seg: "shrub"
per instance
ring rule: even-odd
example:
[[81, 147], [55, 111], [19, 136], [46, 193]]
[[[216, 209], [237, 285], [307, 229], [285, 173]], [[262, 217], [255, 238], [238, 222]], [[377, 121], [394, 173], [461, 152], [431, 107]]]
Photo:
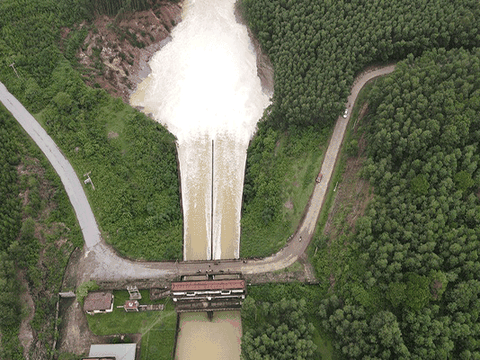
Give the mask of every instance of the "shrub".
[[86, 297], [89, 291], [99, 290], [99, 287], [96, 282], [97, 281], [91, 280], [90, 281], [84, 282], [80, 285], [77, 287], [76, 296], [78, 302], [82, 305], [83, 305], [84, 298]]

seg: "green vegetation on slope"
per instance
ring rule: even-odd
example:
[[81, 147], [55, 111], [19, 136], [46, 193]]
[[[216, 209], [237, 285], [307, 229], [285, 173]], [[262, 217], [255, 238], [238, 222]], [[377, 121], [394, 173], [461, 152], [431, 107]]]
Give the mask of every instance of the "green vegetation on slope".
[[6, 109], [0, 104], [0, 202], [3, 206], [0, 206], [0, 332], [1, 336], [0, 357], [7, 358], [10, 354], [12, 360], [21, 359], [16, 353], [20, 347], [18, 336], [18, 332], [20, 321], [19, 285], [15, 276], [16, 270], [14, 262], [8, 252], [8, 248], [18, 235], [21, 224], [21, 203], [18, 194], [19, 188], [16, 168], [19, 164], [18, 145], [16, 137], [15, 126], [12, 122]]
[[[240, 6], [249, 24], [272, 61], [275, 77], [273, 103], [248, 151], [242, 218], [241, 256], [265, 256], [280, 249], [298, 224], [299, 217], [286, 217], [284, 205], [290, 198], [284, 191], [286, 181], [292, 181], [291, 174], [284, 176], [287, 171], [294, 171], [298, 164], [305, 164], [301, 169], [314, 165], [307, 160], [318, 150], [313, 146], [323, 145], [322, 136], [315, 137], [315, 132], [324, 132], [343, 111], [344, 105], [355, 75], [371, 64], [387, 62], [404, 58], [410, 53], [418, 55], [426, 50], [437, 47], [455, 48], [460, 47], [470, 48], [480, 45], [480, 3], [475, 0], [468, 0], [452, 2], [448, 0], [428, 1], [399, 0], [393, 1], [358, 0], [348, 1], [331, 1], [243, 0]], [[287, 139], [288, 146], [300, 150], [287, 158], [277, 155], [276, 141]], [[296, 144], [304, 139], [312, 141], [308, 146]], [[306, 192], [295, 194], [303, 199], [311, 194]], [[314, 176], [319, 167], [311, 167], [310, 174]], [[307, 175], [301, 181], [313, 181]], [[279, 129], [287, 132], [286, 137]]]
[[[88, 171], [97, 190], [86, 184], [85, 189], [104, 238], [123, 255], [150, 260], [181, 259], [182, 237], [182, 225], [175, 143], [175, 138], [161, 126], [117, 99], [110, 97], [102, 90], [87, 87], [81, 75], [75, 70], [70, 62], [78, 61], [72, 56], [83, 37], [76, 32], [64, 41], [65, 57], [60, 50], [60, 29], [71, 26], [85, 17], [85, 3], [71, 0], [53, 1], [39, 1], [4, 0], [0, 2], [0, 79], [8, 88], [40, 121], [72, 164], [81, 180]], [[19, 76], [8, 66], [13, 63]]]
[[298, 283], [288, 284], [269, 284], [254, 286], [250, 286], [248, 290], [249, 294], [245, 300], [241, 310], [243, 335], [242, 340], [242, 355], [247, 359], [303, 359], [330, 360], [334, 358], [332, 344], [328, 337], [322, 332], [320, 323], [317, 314], [321, 299], [317, 287]]
[[453, 50], [448, 52], [442, 49], [429, 52], [417, 59], [412, 56], [400, 63], [392, 75], [377, 82], [369, 96], [368, 159], [364, 166], [364, 175], [374, 187], [375, 197], [364, 217], [357, 221], [355, 234], [346, 234], [341, 243], [327, 245], [313, 258], [323, 282], [331, 283], [332, 278], [322, 270], [325, 256], [321, 251], [337, 254], [332, 296], [322, 302], [319, 313], [323, 326], [334, 335], [336, 348], [348, 359], [363, 359], [375, 357], [381, 359], [473, 359], [480, 355], [480, 306], [480, 262], [477, 255], [480, 250], [480, 203], [479, 198], [480, 174], [479, 163], [480, 120], [480, 50]]
[[242, 218], [241, 257], [262, 256], [267, 256], [277, 251], [285, 245], [288, 237], [294, 233], [310, 197], [328, 140], [329, 132], [328, 128], [322, 131], [290, 132], [283, 132], [271, 129], [265, 130], [264, 124], [260, 124], [259, 134], [254, 139], [248, 150], [247, 167], [245, 178], [243, 210]]
[[[18, 336], [21, 319], [31, 314], [32, 318], [30, 324], [33, 330], [33, 339], [31, 357], [40, 358], [47, 358], [51, 352], [51, 346], [55, 335], [55, 309], [63, 274], [71, 252], [75, 246], [81, 247], [83, 243], [79, 226], [67, 196], [56, 173], [38, 148], [27, 136], [6, 109], [0, 104], [0, 132], [5, 136], [0, 136], [0, 159], [2, 171], [0, 173], [0, 194], [5, 194], [6, 198], [1, 207], [0, 234], [1, 243], [0, 256], [0, 330], [1, 337], [0, 359], [23, 359], [22, 349]], [[34, 308], [21, 307], [20, 294], [28, 290], [34, 303]]]

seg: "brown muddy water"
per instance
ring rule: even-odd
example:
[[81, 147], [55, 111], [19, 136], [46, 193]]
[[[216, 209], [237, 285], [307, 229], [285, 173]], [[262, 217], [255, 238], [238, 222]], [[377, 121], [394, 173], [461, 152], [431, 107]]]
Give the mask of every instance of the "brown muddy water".
[[241, 346], [241, 337], [242, 331], [240, 313], [239, 311], [221, 311], [215, 313], [212, 321], [208, 320], [207, 313], [202, 312], [190, 313], [182, 313], [180, 316], [180, 322], [175, 360], [229, 360], [240, 359]]

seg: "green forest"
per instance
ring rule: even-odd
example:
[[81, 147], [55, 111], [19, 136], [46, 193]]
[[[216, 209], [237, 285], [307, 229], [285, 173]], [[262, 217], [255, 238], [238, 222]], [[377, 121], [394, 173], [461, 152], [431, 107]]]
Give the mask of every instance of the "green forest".
[[[475, 0], [452, 1], [448, 0], [423, 1], [414, 0], [382, 1], [366, 0], [342, 1], [242, 0], [239, 7], [273, 64], [275, 81], [275, 86], [272, 105], [263, 119], [248, 151], [242, 217], [241, 253], [248, 256], [264, 256], [278, 251], [285, 243], [289, 234], [287, 229], [295, 229], [297, 218], [285, 215], [284, 205], [290, 196], [282, 191], [289, 179], [286, 174], [285, 156], [278, 155], [276, 144], [285, 144], [294, 155], [288, 157], [289, 164], [303, 163], [305, 155], [315, 152], [315, 144], [303, 141], [306, 137], [314, 138], [314, 132], [324, 133], [343, 112], [346, 99], [355, 76], [369, 66], [389, 63], [403, 59], [409, 54], [417, 56], [429, 49], [440, 48], [462, 48], [469, 49], [480, 45], [480, 3]], [[302, 182], [313, 184], [316, 174], [312, 172], [309, 179], [305, 177]], [[286, 232], [282, 240], [277, 236], [279, 227]], [[258, 255], [249, 250], [258, 248]], [[257, 166], [260, 159], [262, 166]]]
[[[319, 285], [290, 286], [268, 285], [249, 288], [249, 295], [242, 308], [243, 329], [242, 348], [246, 359], [266, 359], [280, 349], [289, 349], [289, 339], [300, 339], [304, 347], [312, 339], [313, 344], [302, 358], [309, 359], [422, 359], [480, 359], [480, 215], [480, 50], [434, 49], [417, 58], [409, 54], [406, 60], [399, 62], [394, 73], [377, 81], [367, 94], [368, 114], [362, 121], [361, 134], [367, 139], [366, 159], [360, 174], [373, 188], [374, 195], [363, 217], [358, 219], [353, 230], [347, 224], [333, 240], [319, 228], [311, 246], [310, 259], [316, 270]], [[331, 340], [336, 353], [315, 353], [315, 346], [322, 343], [312, 335], [316, 331], [327, 332], [320, 337]], [[289, 301], [296, 301], [294, 313], [290, 316]], [[302, 322], [298, 320], [297, 312], [303, 312]], [[288, 355], [284, 359], [296, 359], [296, 355]], [[299, 302], [303, 300], [308, 305], [305, 309]], [[316, 328], [308, 331], [311, 322]]]
[[[480, 359], [480, 243], [480, 171], [479, 167], [480, 115], [480, 3], [476, 0], [401, 0], [395, 1], [371, 0], [336, 1], [243, 0], [239, 7], [274, 65], [275, 83], [273, 102], [248, 150], [241, 235], [252, 239], [244, 252], [250, 256], [277, 251], [287, 239], [256, 247], [255, 242], [270, 241], [269, 234], [283, 235], [294, 226], [299, 214], [284, 213], [283, 206], [289, 195], [282, 191], [288, 164], [304, 161], [305, 154], [313, 154], [298, 185], [306, 192], [316, 176], [314, 165], [321, 155], [317, 143], [326, 139], [333, 122], [341, 113], [354, 77], [367, 66], [401, 60], [394, 74], [376, 83], [368, 97], [369, 111], [365, 125], [368, 159], [361, 174], [374, 188], [374, 198], [352, 232], [344, 233], [332, 247], [320, 228], [312, 244], [320, 250], [310, 257], [321, 283], [312, 290], [252, 291], [241, 315], [245, 323], [243, 350], [247, 358], [260, 359], [288, 348], [290, 358], [319, 359], [318, 330], [321, 326], [333, 339], [339, 359]], [[60, 31], [97, 16], [144, 8], [146, 1], [34, 0], [0, 0], [0, 81], [37, 117], [74, 166], [80, 178], [89, 171], [96, 188], [85, 187], [104, 238], [123, 255], [150, 260], [181, 259], [182, 221], [174, 137], [158, 124], [100, 89], [87, 87], [74, 55], [86, 32], [74, 29], [62, 40]], [[55, 334], [52, 314], [64, 266], [73, 247], [82, 245], [81, 235], [66, 196], [51, 169], [19, 176], [18, 167], [49, 167], [45, 160], [28, 142], [4, 107], [0, 109], [0, 303], [1, 359], [22, 359], [17, 333], [22, 313], [19, 303], [20, 280], [15, 275], [20, 268], [32, 290], [36, 308], [32, 326], [38, 335], [37, 357], [49, 355]], [[58, 190], [48, 198], [44, 192], [46, 183]], [[34, 227], [41, 222], [46, 230], [38, 237]], [[59, 238], [68, 236], [68, 241], [59, 247]], [[17, 194], [29, 194], [26, 204]]]
[[263, 48], [268, 54], [274, 67], [275, 85], [271, 121], [275, 127], [285, 129], [292, 125], [299, 126], [312, 125], [335, 120], [341, 113], [355, 75], [372, 63], [403, 59], [410, 53], [417, 55], [422, 53], [425, 49], [442, 47], [446, 49], [460, 47], [469, 48], [480, 45], [478, 21], [480, 14], [480, 6], [477, 0], [398, 0], [392, 1], [374, 0], [330, 1], [304, 0], [300, 1], [286, 0], [243, 0], [241, 6], [251, 28], [257, 36]]
[[330, 359], [333, 349], [329, 348], [323, 340], [324, 334], [319, 334], [320, 322], [317, 312], [321, 302], [317, 286], [308, 286], [298, 283], [278, 284], [268, 283], [270, 284], [254, 285], [248, 287], [248, 296], [243, 303], [241, 312], [243, 337], [242, 338], [242, 355], [245, 360], [268, 359], [323, 359], [323, 355]]
[[[241, 8], [273, 64], [275, 75], [274, 101], [248, 151], [243, 212], [244, 220], [253, 213], [262, 214], [265, 228], [278, 226], [278, 221], [285, 221], [282, 206], [286, 199], [280, 190], [286, 179], [281, 175], [285, 165], [272, 144], [288, 142], [292, 148], [301, 148], [297, 162], [307, 153], [308, 145], [300, 146], [303, 132], [324, 131], [341, 113], [354, 76], [367, 66], [401, 60], [394, 74], [377, 82], [367, 98], [369, 112], [365, 129], [368, 157], [361, 174], [374, 188], [374, 197], [364, 217], [357, 220], [355, 231], [345, 232], [333, 244], [320, 228], [312, 243], [311, 260], [316, 269], [320, 285], [312, 302], [319, 305], [313, 311], [318, 326], [332, 337], [337, 359], [480, 359], [479, 313], [480, 293], [478, 253], [480, 249], [480, 173], [478, 169], [480, 132], [479, 29], [480, 4], [476, 1], [349, 1], [329, 2], [243, 0]], [[245, 356], [260, 359], [258, 347], [269, 344], [269, 339], [255, 339], [256, 329], [268, 325], [270, 319], [259, 316], [256, 323], [245, 322], [244, 337], [255, 343], [257, 348], [244, 347]], [[258, 315], [264, 301], [248, 302], [241, 311]], [[242, 219], [242, 236], [255, 228]], [[318, 354], [305, 358], [318, 359]], [[268, 176], [272, 171], [280, 176]]]
[[[370, 92], [368, 122], [366, 127], [368, 159], [364, 165], [363, 176], [373, 185], [375, 196], [364, 217], [358, 220], [355, 233], [345, 234], [338, 242], [349, 244], [346, 254], [340, 262], [335, 280], [335, 291], [321, 304], [319, 313], [324, 327], [335, 335], [336, 345], [345, 358], [352, 359], [473, 359], [480, 358], [480, 262], [478, 255], [480, 248], [480, 152], [480, 50], [450, 50], [439, 49], [428, 52], [419, 58], [409, 55], [405, 61], [400, 62], [392, 75], [377, 82]], [[330, 276], [325, 253], [313, 258], [319, 274], [324, 277]]]
[[[86, 34], [83, 30], [72, 30], [65, 39], [61, 39], [61, 30], [92, 18], [97, 13], [110, 12], [110, 4], [116, 4], [115, 11], [125, 8], [140, 6], [146, 2], [138, 1], [98, 1], [54, 0], [40, 1], [5, 0], [0, 3], [0, 79], [8, 88], [42, 124], [72, 164], [81, 180], [89, 171], [96, 190], [86, 185], [86, 191], [104, 238], [123, 255], [139, 259], [154, 260], [166, 260], [181, 259], [182, 250], [182, 224], [175, 142], [175, 138], [160, 125], [116, 98], [111, 97], [102, 89], [88, 87], [84, 84], [88, 79], [81, 76], [75, 53]], [[93, 13], [87, 4], [95, 4], [98, 8]]]
[[[255, 303], [255, 300], [250, 296], [245, 301], [243, 305], [243, 310], [244, 316], [242, 319], [243, 326], [251, 328], [242, 336], [242, 352], [246, 355], [246, 359], [288, 359], [297, 358], [306, 359], [311, 358], [314, 354], [316, 347], [312, 340], [312, 336], [314, 331], [314, 325], [307, 322], [307, 308], [305, 299], [298, 300], [282, 298], [282, 300], [272, 304], [264, 301], [259, 309]], [[260, 322], [268, 324], [265, 326], [252, 326], [260, 316], [264, 320]], [[245, 322], [251, 322], [247, 326]]]
[[0, 350], [0, 355], [5, 358], [4, 354], [9, 354], [16, 350], [19, 344], [18, 335], [18, 330], [20, 319], [20, 304], [17, 299], [19, 295], [18, 283], [15, 278], [15, 267], [14, 260], [8, 252], [8, 249], [18, 235], [21, 224], [21, 202], [18, 196], [19, 188], [16, 167], [19, 162], [18, 146], [15, 135], [15, 127], [13, 123], [7, 121], [7, 111], [1, 104], [0, 109], [0, 157], [1, 161], [0, 182], [0, 225], [0, 306], [0, 332], [2, 335], [2, 344], [3, 350]]

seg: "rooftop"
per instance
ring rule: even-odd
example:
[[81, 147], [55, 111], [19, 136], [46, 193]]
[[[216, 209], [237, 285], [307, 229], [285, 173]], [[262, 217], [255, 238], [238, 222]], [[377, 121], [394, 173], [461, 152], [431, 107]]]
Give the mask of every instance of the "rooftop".
[[105, 310], [110, 309], [113, 299], [112, 293], [108, 292], [92, 292], [87, 295], [84, 301], [84, 311]]
[[101, 359], [105, 357], [113, 357], [117, 360], [135, 360], [136, 347], [136, 343], [129, 343], [125, 344], [105, 344], [91, 345], [90, 350], [89, 357], [93, 357], [97, 356]]
[[237, 280], [205, 281], [190, 281], [176, 282], [172, 282], [171, 287], [171, 291], [182, 291], [205, 290], [219, 290], [240, 289], [245, 287], [245, 280], [235, 279]]
[[133, 310], [138, 309], [139, 303], [137, 300], [127, 300], [124, 305], [124, 309], [127, 310]]

